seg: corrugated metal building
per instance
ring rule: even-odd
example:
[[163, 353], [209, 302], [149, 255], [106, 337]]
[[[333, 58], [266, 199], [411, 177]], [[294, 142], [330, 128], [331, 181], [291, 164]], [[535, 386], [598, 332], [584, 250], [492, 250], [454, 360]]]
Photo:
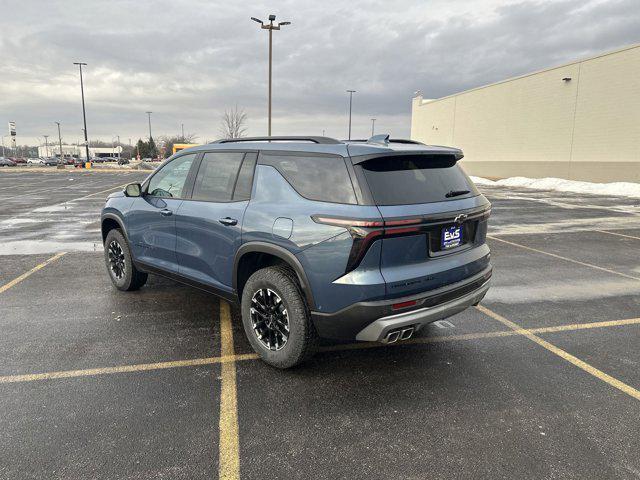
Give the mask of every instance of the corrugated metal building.
[[424, 143], [454, 146], [464, 149], [465, 159], [462, 164], [467, 172], [473, 175], [501, 178], [515, 176], [538, 177], [553, 177], [600, 182], [623, 181], [640, 182], [640, 44], [608, 53], [437, 99], [425, 99], [420, 95], [413, 99], [411, 137]]

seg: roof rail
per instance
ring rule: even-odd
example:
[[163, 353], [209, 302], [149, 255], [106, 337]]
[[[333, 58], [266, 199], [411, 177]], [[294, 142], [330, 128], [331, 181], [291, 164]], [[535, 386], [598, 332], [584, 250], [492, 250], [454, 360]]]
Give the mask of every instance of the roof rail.
[[221, 143], [254, 142], [261, 142], [265, 141], [270, 142], [288, 141], [293, 142], [309, 142], [319, 144], [341, 144], [342, 142], [333, 138], [321, 136], [267, 136], [263, 137], [246, 137], [227, 139], [220, 139], [211, 143]]

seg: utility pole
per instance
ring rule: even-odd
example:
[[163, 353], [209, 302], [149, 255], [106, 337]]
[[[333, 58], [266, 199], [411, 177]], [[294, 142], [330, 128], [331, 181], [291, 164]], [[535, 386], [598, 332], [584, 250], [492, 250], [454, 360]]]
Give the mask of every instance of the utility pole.
[[348, 136], [348, 140], [351, 140], [351, 134], [352, 114], [352, 101], [353, 93], [357, 93], [356, 92], [355, 90], [346, 90], [349, 94], [350, 95], [349, 100], [349, 115]]
[[89, 151], [87, 130], [86, 119], [85, 101], [84, 96], [83, 84], [82, 67], [87, 65], [86, 63], [78, 62], [74, 62], [74, 65], [79, 65], [80, 79], [81, 87], [82, 105], [83, 113], [84, 133], [85, 147], [86, 161], [89, 162]]
[[45, 150], [46, 158], [49, 158], [48, 145], [48, 139], [49, 135], [43, 135], [45, 139]]
[[185, 139], [184, 129], [184, 125], [182, 122], [181, 126], [182, 134], [182, 140], [184, 143]]
[[118, 162], [120, 162], [121, 158], [121, 151], [122, 149], [120, 143], [120, 137], [121, 136], [117, 135], [118, 147]]
[[375, 128], [375, 124], [376, 118], [372, 118], [371, 120], [372, 122], [371, 137], [375, 136], [374, 135]]
[[268, 16], [269, 24], [266, 24], [260, 19], [253, 17], [250, 18], [256, 22], [261, 24], [261, 28], [269, 31], [269, 55], [268, 78], [268, 136], [271, 136], [272, 128], [272, 36], [273, 30], [280, 30], [282, 26], [291, 24], [292, 23], [287, 21], [274, 24], [277, 16], [272, 14]]
[[58, 167], [62, 166], [63, 169], [64, 167], [63, 161], [62, 144], [61, 137], [60, 122], [53, 122], [57, 124], [59, 137], [60, 159], [59, 157]]

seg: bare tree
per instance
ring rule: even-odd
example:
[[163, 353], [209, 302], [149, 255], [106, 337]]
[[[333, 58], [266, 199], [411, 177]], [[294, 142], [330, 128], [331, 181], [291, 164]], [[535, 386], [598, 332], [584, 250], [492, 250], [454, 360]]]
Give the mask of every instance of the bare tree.
[[238, 109], [237, 104], [234, 109], [229, 110], [225, 110], [224, 114], [222, 115], [220, 127], [219, 131], [222, 138], [239, 138], [245, 136], [246, 129], [247, 116], [243, 109]]

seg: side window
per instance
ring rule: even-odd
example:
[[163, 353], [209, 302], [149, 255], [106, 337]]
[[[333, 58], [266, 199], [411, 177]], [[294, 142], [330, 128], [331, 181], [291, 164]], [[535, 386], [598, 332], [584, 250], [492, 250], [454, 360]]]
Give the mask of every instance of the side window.
[[160, 197], [181, 197], [189, 171], [193, 162], [197, 154], [188, 154], [171, 161], [160, 170], [150, 179], [147, 191], [149, 195]]
[[209, 152], [204, 155], [196, 178], [192, 198], [194, 200], [198, 200], [224, 202], [231, 200], [238, 173], [244, 156], [244, 152]]
[[240, 170], [233, 195], [233, 201], [249, 200], [251, 196], [255, 166], [257, 157], [257, 153], [247, 153]]
[[343, 157], [339, 156], [320, 155], [316, 156], [263, 154], [264, 163], [275, 167], [287, 180], [300, 195], [308, 199], [334, 203], [357, 204], [356, 197]]

